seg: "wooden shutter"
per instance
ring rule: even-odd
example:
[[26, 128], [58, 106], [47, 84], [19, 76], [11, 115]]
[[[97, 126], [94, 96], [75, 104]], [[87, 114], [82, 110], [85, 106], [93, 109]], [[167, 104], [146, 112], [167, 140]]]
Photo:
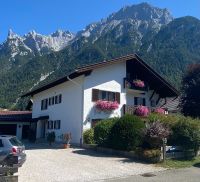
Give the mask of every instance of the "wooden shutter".
[[115, 93], [116, 100], [118, 103], [119, 105], [120, 103], [120, 93], [118, 92]]
[[92, 101], [94, 102], [98, 100], [99, 100], [99, 90], [97, 89], [92, 89]]

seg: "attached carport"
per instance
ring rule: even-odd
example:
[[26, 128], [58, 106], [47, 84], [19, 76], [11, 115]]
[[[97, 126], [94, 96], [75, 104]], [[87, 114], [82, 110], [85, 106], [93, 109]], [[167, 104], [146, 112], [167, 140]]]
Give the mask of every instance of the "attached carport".
[[32, 120], [32, 112], [28, 111], [0, 111], [0, 134], [7, 135], [14, 135], [18, 137], [20, 139], [27, 139], [28, 137], [29, 130], [30, 124]]

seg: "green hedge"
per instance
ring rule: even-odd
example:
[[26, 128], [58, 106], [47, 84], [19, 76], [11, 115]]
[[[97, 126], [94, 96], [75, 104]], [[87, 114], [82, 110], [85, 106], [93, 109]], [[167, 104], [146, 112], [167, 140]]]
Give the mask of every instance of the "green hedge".
[[97, 123], [94, 129], [94, 139], [95, 143], [99, 145], [100, 146], [108, 146], [109, 141], [108, 141], [110, 134], [111, 130], [113, 126], [119, 119], [120, 118], [113, 118], [109, 119], [106, 119]]
[[83, 134], [84, 143], [87, 144], [94, 144], [95, 143], [94, 140], [94, 130], [92, 127], [91, 129], [85, 130]]
[[110, 133], [109, 143], [112, 148], [120, 150], [132, 150], [134, 149], [141, 144], [142, 141], [141, 132], [145, 125], [144, 124], [144, 123], [139, 117], [131, 115], [126, 115], [122, 117], [113, 125], [113, 126]]
[[195, 153], [196, 152], [198, 151], [200, 144], [200, 121], [191, 119], [192, 118], [188, 118], [184, 117], [186, 118], [182, 118], [182, 120], [178, 121], [172, 128], [173, 134], [171, 137], [171, 142], [175, 145], [182, 146], [184, 150], [188, 150], [193, 149]]

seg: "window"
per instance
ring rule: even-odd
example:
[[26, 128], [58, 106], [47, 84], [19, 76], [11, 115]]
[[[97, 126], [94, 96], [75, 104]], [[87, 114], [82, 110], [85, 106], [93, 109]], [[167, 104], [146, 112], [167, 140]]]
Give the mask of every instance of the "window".
[[146, 106], [146, 99], [144, 98], [138, 97], [134, 97], [134, 104], [135, 106], [140, 105]]
[[54, 105], [55, 101], [55, 97], [53, 95], [52, 100], [52, 105]]
[[54, 129], [60, 129], [60, 125], [61, 121], [59, 120], [55, 120], [54, 123]]
[[58, 95], [56, 95], [55, 98], [55, 104], [58, 104]]
[[53, 129], [54, 128], [54, 124], [52, 120], [49, 120], [48, 123], [47, 129]]
[[105, 90], [92, 89], [92, 101], [95, 102], [98, 100], [114, 101], [117, 101], [120, 105], [120, 93], [118, 92], [104, 91]]
[[48, 107], [48, 99], [45, 99], [41, 101], [41, 110], [46, 110]]
[[3, 143], [1, 138], [0, 141], [0, 147], [3, 147]]
[[62, 101], [62, 95], [60, 93], [59, 98], [58, 104], [59, 103], [63, 102]]
[[49, 98], [49, 104], [47, 105], [51, 106], [52, 104], [52, 98]]

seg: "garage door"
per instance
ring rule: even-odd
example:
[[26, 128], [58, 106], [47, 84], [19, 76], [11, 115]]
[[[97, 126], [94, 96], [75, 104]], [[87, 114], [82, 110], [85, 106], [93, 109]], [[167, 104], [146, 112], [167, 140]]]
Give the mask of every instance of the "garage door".
[[9, 135], [16, 135], [16, 133], [17, 125], [15, 124], [0, 124], [0, 134]]

